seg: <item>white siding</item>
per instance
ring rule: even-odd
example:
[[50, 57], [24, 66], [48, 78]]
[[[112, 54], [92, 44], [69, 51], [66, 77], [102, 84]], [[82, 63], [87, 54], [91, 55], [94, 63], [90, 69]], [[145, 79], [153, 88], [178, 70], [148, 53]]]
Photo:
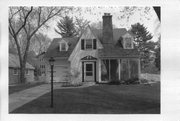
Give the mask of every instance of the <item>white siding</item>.
[[[80, 78], [82, 77], [81, 73], [82, 75], [81, 68], [82, 68], [81, 63], [81, 58], [82, 58], [89, 55], [94, 57], [97, 58], [98, 58], [98, 49], [102, 48], [102, 45], [99, 40], [92, 32], [89, 26], [88, 26], [84, 33], [83, 33], [76, 46], [69, 58], [68, 60], [70, 61], [71, 65], [71, 73], [73, 73], [73, 70], [76, 70], [80, 72], [80, 74], [79, 78]], [[81, 50], [81, 39], [96, 39], [97, 41], [97, 49], [95, 50]]]

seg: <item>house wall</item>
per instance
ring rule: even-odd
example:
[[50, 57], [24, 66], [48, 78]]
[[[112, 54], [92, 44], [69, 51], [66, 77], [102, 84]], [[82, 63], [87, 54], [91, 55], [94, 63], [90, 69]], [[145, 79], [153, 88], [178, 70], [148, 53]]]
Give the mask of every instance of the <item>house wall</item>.
[[26, 81], [29, 82], [33, 82], [34, 80], [34, 70], [30, 69], [28, 70], [28, 74], [24, 76], [26, 76]]
[[14, 68], [9, 68], [9, 85], [14, 84], [20, 83], [19, 78], [19, 74], [15, 75], [14, 74]]
[[39, 63], [40, 75], [42, 76], [46, 76], [46, 63], [44, 58], [44, 54], [43, 54], [38, 57]]
[[[19, 75], [20, 70], [18, 68], [18, 73], [16, 76], [14, 73], [14, 68], [9, 68], [9, 84], [11, 85], [12, 84], [16, 84], [20, 83], [20, 73]], [[34, 70], [30, 69], [28, 69], [28, 75], [25, 75], [26, 79], [26, 82], [33, 82], [34, 80]]]
[[[54, 81], [57, 82], [63, 82], [68, 80], [66, 80], [68, 75], [68, 74], [70, 70], [70, 62], [66, 59], [68, 58], [53, 58], [55, 59], [54, 66], [54, 74], [53, 78], [54, 76]], [[51, 68], [50, 70], [50, 65], [47, 65], [48, 63], [46, 64], [47, 66], [46, 73], [46, 81], [49, 82], [50, 82], [51, 78], [51, 72], [50, 74]]]
[[[74, 74], [74, 69], [76, 73], [78, 71], [80, 73], [78, 77], [79, 78], [77, 79], [82, 81], [82, 65], [81, 58], [88, 56], [92, 56], [96, 58], [98, 58], [98, 49], [101, 49], [102, 47], [102, 45], [99, 40], [92, 32], [90, 28], [91, 27], [88, 27], [79, 40], [75, 48], [70, 56], [68, 60], [69, 60], [71, 64], [70, 63], [71, 73]], [[96, 39], [97, 41], [97, 49], [93, 50], [81, 50], [81, 39]], [[96, 72], [98, 72], [97, 70]]]

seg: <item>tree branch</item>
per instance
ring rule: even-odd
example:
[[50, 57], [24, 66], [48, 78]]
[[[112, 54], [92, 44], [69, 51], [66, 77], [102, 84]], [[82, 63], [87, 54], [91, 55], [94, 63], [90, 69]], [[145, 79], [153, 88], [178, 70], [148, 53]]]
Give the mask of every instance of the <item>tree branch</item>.
[[29, 10], [24, 19], [23, 25], [18, 29], [18, 31], [16, 33], [16, 35], [20, 32], [23, 27], [25, 27], [27, 20], [28, 16], [29, 16], [33, 9], [33, 7], [31, 7], [30, 12]]

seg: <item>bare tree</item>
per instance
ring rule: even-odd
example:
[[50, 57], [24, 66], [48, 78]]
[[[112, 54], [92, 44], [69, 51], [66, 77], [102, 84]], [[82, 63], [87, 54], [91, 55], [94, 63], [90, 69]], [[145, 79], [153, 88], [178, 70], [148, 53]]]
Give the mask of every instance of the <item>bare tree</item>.
[[20, 80], [21, 82], [25, 82], [25, 67], [27, 59], [27, 55], [29, 50], [31, 40], [36, 33], [41, 29], [43, 29], [43, 27], [47, 27], [47, 22], [51, 20], [53, 17], [57, 16], [61, 17], [63, 11], [68, 9], [65, 7], [23, 7], [10, 7], [9, 10], [9, 32], [15, 42], [18, 53], [20, 65]]
[[102, 22], [100, 20], [99, 22], [95, 22], [91, 23], [91, 28], [96, 29], [102, 29], [103, 27], [102, 26]]
[[44, 33], [38, 33], [37, 35], [36, 33], [32, 39], [30, 46], [30, 50], [33, 51], [38, 55], [42, 53], [42, 52], [46, 52], [46, 51], [50, 44], [51, 40], [48, 36], [43, 34]]
[[82, 33], [88, 25], [88, 24], [91, 22], [85, 19], [76, 17], [75, 20], [76, 30], [78, 34], [79, 35], [83, 34]]

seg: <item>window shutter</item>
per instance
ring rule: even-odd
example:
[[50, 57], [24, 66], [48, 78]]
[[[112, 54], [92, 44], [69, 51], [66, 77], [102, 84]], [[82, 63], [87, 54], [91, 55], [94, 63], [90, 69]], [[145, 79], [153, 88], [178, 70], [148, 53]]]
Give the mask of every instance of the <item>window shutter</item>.
[[93, 39], [93, 49], [97, 49], [97, 43], [96, 39]]
[[81, 42], [81, 50], [84, 50], [84, 39], [82, 39]]

